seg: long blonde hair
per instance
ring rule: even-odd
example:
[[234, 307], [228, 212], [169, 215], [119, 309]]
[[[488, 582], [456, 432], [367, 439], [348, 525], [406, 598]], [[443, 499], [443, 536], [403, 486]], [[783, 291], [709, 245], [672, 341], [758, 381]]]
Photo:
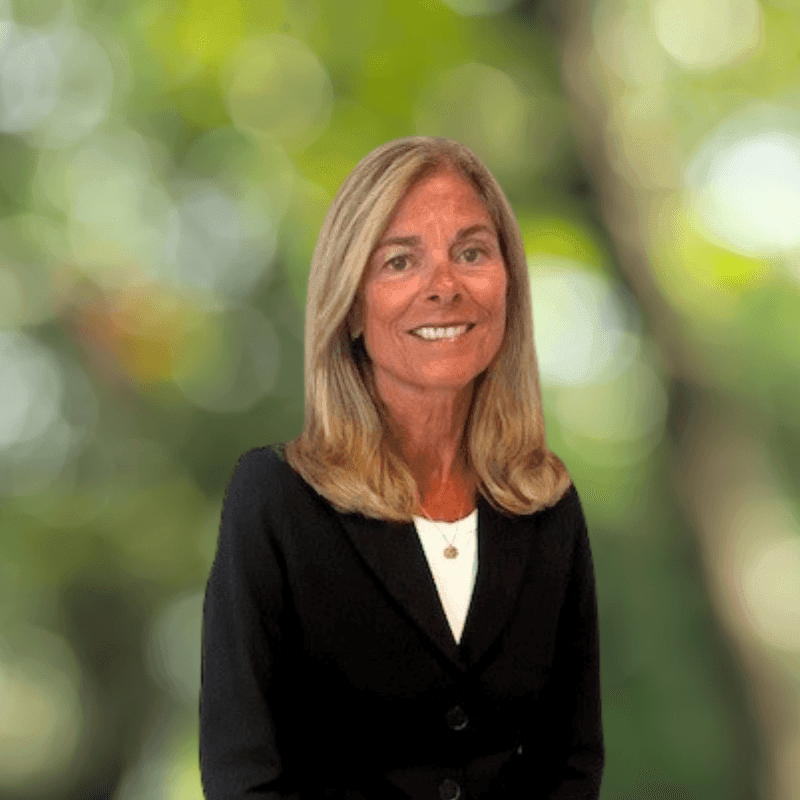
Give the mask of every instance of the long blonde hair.
[[299, 437], [286, 445], [286, 458], [293, 468], [338, 510], [401, 522], [421, 513], [417, 483], [405, 462], [390, 444], [386, 410], [375, 389], [371, 366], [358, 329], [356, 299], [371, 253], [388, 226], [396, 206], [415, 182], [443, 165], [457, 170], [472, 183], [494, 221], [508, 275], [506, 332], [499, 351], [489, 367], [476, 379], [464, 436], [468, 464], [476, 478], [479, 492], [496, 508], [513, 515], [528, 514], [554, 504], [572, 484], [566, 467], [546, 446], [538, 366], [535, 352], [528, 273], [523, 243], [513, 210], [495, 178], [471, 151], [456, 141], [435, 137], [410, 137], [387, 142], [364, 157], [345, 180], [326, 215], [314, 252], [309, 275], [305, 328], [305, 425]]

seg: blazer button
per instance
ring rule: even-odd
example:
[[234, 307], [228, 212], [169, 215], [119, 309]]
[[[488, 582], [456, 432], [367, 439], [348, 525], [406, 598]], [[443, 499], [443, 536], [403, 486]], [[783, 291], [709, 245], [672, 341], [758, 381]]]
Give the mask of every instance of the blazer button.
[[516, 752], [518, 755], [522, 755], [523, 753], [523, 745], [521, 744], [517, 747]]
[[459, 784], [455, 781], [451, 779], [446, 779], [439, 785], [439, 795], [442, 800], [457, 800], [461, 794], [461, 790]]
[[456, 705], [447, 711], [445, 715], [445, 719], [447, 724], [452, 730], [459, 731], [466, 729], [469, 723], [469, 719], [464, 711], [460, 706]]

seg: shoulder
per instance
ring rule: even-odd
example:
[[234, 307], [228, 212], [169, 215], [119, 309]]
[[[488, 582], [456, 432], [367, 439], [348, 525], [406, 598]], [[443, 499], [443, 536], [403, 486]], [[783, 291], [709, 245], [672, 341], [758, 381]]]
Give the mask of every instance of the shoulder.
[[288, 466], [282, 458], [278, 444], [272, 446], [255, 448], [246, 452], [238, 459], [225, 492], [225, 505], [253, 502], [264, 495], [268, 491], [274, 491], [287, 481], [286, 470]]
[[584, 520], [581, 502], [575, 485], [571, 481], [566, 490], [549, 504], [530, 513], [518, 515], [510, 515], [505, 512], [497, 511], [498, 515], [507, 522], [517, 521], [539, 525], [562, 525], [569, 528], [570, 523], [583, 524]]
[[310, 487], [292, 468], [286, 458], [283, 443], [250, 449], [240, 457], [235, 466], [224, 495], [223, 514], [231, 515], [254, 514], [260, 516], [280, 516], [288, 509], [308, 509], [313, 506], [325, 507], [328, 503]]
[[268, 485], [274, 490], [284, 487], [288, 490], [310, 491], [315, 494], [309, 485], [291, 466], [286, 456], [285, 443], [279, 443], [250, 449], [240, 457], [235, 466], [229, 489], [235, 487], [252, 487]]
[[551, 504], [528, 514], [514, 516], [500, 515], [499, 520], [499, 530], [529, 537], [538, 553], [538, 558], [550, 563], [560, 563], [566, 565], [572, 561], [576, 546], [580, 548], [587, 537], [586, 524], [579, 496], [574, 484], [570, 484], [560, 497]]
[[583, 521], [583, 510], [579, 495], [574, 483], [570, 483], [570, 485], [556, 503], [547, 510], [556, 515], [560, 515], [567, 518], [576, 518]]
[[574, 542], [587, 538], [586, 522], [580, 498], [575, 485], [571, 483], [559, 500], [551, 506], [545, 509], [541, 513], [546, 514], [551, 525], [560, 531], [562, 535]]
[[288, 467], [283, 450], [283, 443], [249, 449], [238, 459], [233, 472], [232, 483], [251, 480], [273, 474], [280, 475], [282, 464]]

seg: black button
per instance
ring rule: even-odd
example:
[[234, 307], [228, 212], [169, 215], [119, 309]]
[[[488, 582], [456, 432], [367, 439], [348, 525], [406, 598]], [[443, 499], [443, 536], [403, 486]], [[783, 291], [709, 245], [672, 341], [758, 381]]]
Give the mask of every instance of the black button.
[[461, 792], [460, 787], [457, 782], [451, 779], [446, 779], [439, 785], [439, 795], [442, 800], [457, 800], [460, 796]]
[[464, 730], [469, 725], [469, 720], [465, 712], [460, 706], [456, 705], [447, 711], [445, 715], [445, 719], [448, 726], [452, 729], [457, 731]]
[[516, 752], [517, 752], [518, 755], [522, 755], [523, 751], [523, 746], [521, 743], [517, 748]]

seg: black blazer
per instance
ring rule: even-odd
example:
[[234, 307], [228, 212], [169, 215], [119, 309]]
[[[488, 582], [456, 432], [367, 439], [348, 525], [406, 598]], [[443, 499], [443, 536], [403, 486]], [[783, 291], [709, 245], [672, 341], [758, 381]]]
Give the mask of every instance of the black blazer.
[[218, 548], [208, 583], [204, 607], [200, 739], [201, 773], [207, 800], [274, 798], [362, 800], [483, 798], [598, 799], [604, 760], [600, 702], [598, 627], [593, 565], [583, 512], [574, 486], [552, 507], [524, 517], [500, 514], [481, 497], [478, 503], [478, 576], [460, 644], [453, 638], [414, 526], [339, 513], [290, 468], [279, 448], [250, 450], [238, 463], [225, 497]]

